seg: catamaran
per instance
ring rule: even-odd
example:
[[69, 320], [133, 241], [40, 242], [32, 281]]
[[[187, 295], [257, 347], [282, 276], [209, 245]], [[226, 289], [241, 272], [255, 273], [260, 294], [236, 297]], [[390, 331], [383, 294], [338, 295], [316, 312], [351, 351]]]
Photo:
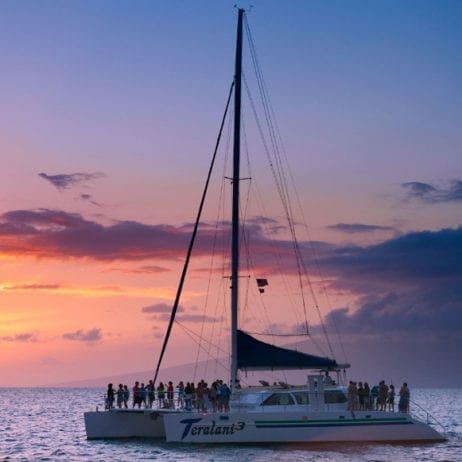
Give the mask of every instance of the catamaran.
[[[239, 305], [241, 234], [240, 211], [240, 186], [242, 179], [240, 170], [241, 148], [241, 115], [243, 28], [246, 12], [242, 9], [238, 9], [235, 71], [225, 115], [233, 92], [234, 100], [232, 197], [231, 224], [231, 264], [230, 377], [229, 382], [231, 394], [230, 409], [210, 410], [203, 412], [187, 411], [183, 409], [111, 409], [107, 411], [85, 412], [85, 425], [88, 438], [150, 437], [178, 443], [301, 443], [354, 442], [442, 442], [445, 438], [429, 424], [415, 418], [410, 413], [377, 411], [370, 408], [360, 410], [348, 408], [344, 372], [349, 365], [324, 356], [318, 356], [276, 346], [261, 341], [239, 327]], [[260, 380], [260, 386], [243, 387], [240, 378], [241, 371], [286, 370], [311, 370], [303, 386], [292, 386], [282, 381], [271, 384], [264, 380]], [[203, 203], [207, 189], [206, 185], [200, 206], [168, 327], [154, 378], [155, 383], [175, 319], [197, 232]], [[268, 282], [261, 278], [258, 283], [261, 289]], [[336, 374], [335, 382], [330, 378], [329, 373]], [[298, 260], [297, 265], [303, 267], [303, 260]], [[211, 166], [206, 184], [210, 181]], [[223, 128], [225, 116], [221, 125], [220, 134]]]

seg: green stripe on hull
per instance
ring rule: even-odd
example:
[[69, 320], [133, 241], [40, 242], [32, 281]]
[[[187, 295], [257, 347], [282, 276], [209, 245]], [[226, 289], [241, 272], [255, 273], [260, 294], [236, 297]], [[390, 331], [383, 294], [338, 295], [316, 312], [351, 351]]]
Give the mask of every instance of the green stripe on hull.
[[277, 428], [306, 427], [315, 427], [338, 426], [365, 426], [372, 425], [370, 426], [381, 425], [403, 425], [413, 424], [413, 422], [408, 420], [405, 418], [397, 418], [393, 419], [347, 419], [325, 420], [292, 420], [260, 421], [255, 421], [256, 428]]

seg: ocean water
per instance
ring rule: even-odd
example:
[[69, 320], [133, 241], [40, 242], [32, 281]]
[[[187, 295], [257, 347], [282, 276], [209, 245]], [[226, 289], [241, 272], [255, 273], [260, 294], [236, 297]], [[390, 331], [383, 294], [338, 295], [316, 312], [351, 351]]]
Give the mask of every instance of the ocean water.
[[431, 389], [411, 390], [412, 401], [424, 408], [443, 425], [447, 439], [445, 443], [412, 445], [384, 444], [345, 444], [305, 446], [272, 445], [232, 446], [195, 446], [171, 445], [149, 440], [124, 440], [120, 441], [86, 440], [82, 412], [102, 406], [104, 389], [31, 388], [13, 389], [0, 389], [0, 461], [129, 461], [146, 460], [169, 461], [278, 461], [315, 461], [319, 462], [368, 461], [372, 462], [387, 461], [399, 462], [404, 461], [462, 461], [462, 389]]

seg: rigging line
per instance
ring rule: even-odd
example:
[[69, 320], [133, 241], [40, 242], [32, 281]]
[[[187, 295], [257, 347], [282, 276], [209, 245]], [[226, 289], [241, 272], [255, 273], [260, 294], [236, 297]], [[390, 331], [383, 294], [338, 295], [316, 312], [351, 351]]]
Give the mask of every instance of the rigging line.
[[284, 193], [281, 187], [280, 179], [278, 177], [277, 172], [274, 168], [274, 163], [273, 163], [264, 132], [262, 127], [256, 106], [249, 87], [247, 79], [244, 74], [243, 78], [244, 84], [246, 91], [258, 130], [263, 146], [264, 152], [265, 152], [270, 165], [271, 171], [280, 197], [282, 201], [282, 205], [287, 217], [286, 205], [284, 199]]
[[[281, 185], [281, 176], [275, 168], [271, 158], [271, 156], [258, 115], [254, 101], [250, 92], [246, 78], [244, 77], [244, 83], [257, 126], [270, 166], [271, 171], [278, 191], [292, 238], [292, 247], [293, 247], [299, 280], [300, 294], [305, 316], [305, 326], [308, 334], [309, 332], [307, 318], [306, 302], [303, 287], [303, 282], [301, 278], [303, 264], [295, 231], [294, 223], [292, 218], [293, 214], [289, 205], [286, 188], [283, 187], [283, 182]], [[281, 166], [276, 162], [279, 168], [278, 170], [281, 170]]]
[[170, 319], [155, 372], [153, 382], [155, 384], [170, 335], [172, 329], [179, 303], [190, 259], [202, 212], [215, 161], [225, 121], [234, 87], [234, 78], [230, 88], [228, 97], [215, 146], [214, 152], [204, 188], [194, 227], [187, 253], [174, 304], [172, 310]]
[[[277, 178], [279, 192], [291, 233], [295, 242], [296, 239], [295, 229], [293, 223], [293, 213], [288, 189], [283, 166], [279, 152], [275, 127], [274, 126], [271, 105], [264, 81], [260, 66], [259, 66], [256, 52], [251, 35], [250, 30], [248, 28], [249, 39], [252, 55], [253, 63], [265, 117], [267, 124], [268, 132], [273, 150], [274, 160], [274, 164], [270, 161], [271, 168], [276, 167], [274, 174]], [[294, 251], [296, 258], [300, 257], [295, 246]], [[307, 319], [306, 312], [306, 305], [304, 305], [305, 313], [305, 319]], [[300, 284], [302, 292], [303, 290], [303, 284]], [[298, 278], [301, 279], [301, 274]], [[306, 325], [307, 329], [308, 332], [308, 325]]]
[[[204, 304], [204, 308], [203, 313], [200, 330], [199, 339], [202, 339], [204, 330], [206, 317], [207, 309], [209, 302], [209, 298], [212, 276], [214, 268], [214, 263], [216, 252], [217, 242], [218, 238], [217, 237], [219, 229], [219, 220], [217, 219], [215, 223], [212, 246], [207, 284], [206, 293]], [[196, 366], [194, 370], [194, 376], [196, 375], [196, 371], [198, 362], [199, 362], [200, 348], [201, 345], [199, 343], [199, 348], [197, 349], [196, 360]], [[220, 196], [224, 193], [221, 189]]]
[[272, 145], [275, 161], [278, 166], [278, 174], [280, 183], [283, 188], [284, 198], [285, 201], [290, 204], [288, 189], [283, 186], [287, 183], [284, 179], [284, 170], [281, 164], [277, 140], [276, 131], [274, 127], [274, 111], [271, 110], [271, 105], [263, 74], [258, 58], [251, 31], [247, 21], [246, 24], [246, 29], [250, 52], [256, 79], [261, 99], [268, 130], [268, 134]]
[[[251, 246], [251, 236], [246, 225], [246, 217], [248, 216], [248, 212], [253, 184], [253, 175], [247, 140], [247, 136], [244, 123], [243, 122], [241, 128], [243, 136], [242, 136], [246, 158], [249, 180], [249, 186], [247, 192], [246, 200], [244, 209], [241, 214], [243, 217], [243, 230], [246, 231], [242, 233], [243, 238], [242, 241], [246, 252], [245, 256], [248, 274], [251, 279], [251, 273], [256, 278], [254, 270], [255, 266], [253, 262], [252, 254], [250, 250]], [[271, 326], [270, 320], [267, 307], [262, 296], [260, 296], [258, 300], [263, 309], [262, 311], [264, 314], [267, 321], [267, 325]], [[250, 279], [247, 282], [244, 309], [248, 308], [249, 299]], [[261, 323], [261, 318], [255, 318], [254, 313], [251, 312], [252, 316], [257, 323]]]
[[[224, 150], [225, 154], [222, 168], [220, 196], [218, 202], [217, 220], [221, 225], [221, 244], [218, 249], [221, 249], [221, 264], [219, 268], [221, 274], [220, 283], [215, 302], [214, 317], [218, 319], [218, 307], [221, 306], [220, 313], [224, 314], [230, 311], [227, 305], [228, 298], [227, 296], [227, 289], [225, 281], [229, 279], [226, 275], [227, 256], [229, 258], [230, 236], [225, 230], [224, 224], [226, 224], [226, 220], [225, 213], [227, 201], [227, 190], [225, 186], [227, 179], [226, 172], [228, 161], [228, 156], [230, 151], [232, 130], [232, 107], [230, 107], [231, 114], [228, 118], [228, 125], [225, 149]], [[218, 325], [218, 333], [215, 327], [217, 323], [213, 323], [208, 343], [209, 347], [206, 353], [209, 357], [213, 357], [212, 350], [214, 347], [213, 339], [222, 336], [224, 328], [222, 321]], [[223, 315], [224, 323], [227, 323], [229, 317]], [[217, 363], [214, 361], [215, 367], [215, 377], [217, 370]], [[215, 356], [219, 353], [217, 348]]]
[[248, 334], [253, 335], [267, 336], [278, 337], [310, 337], [310, 335], [305, 334], [307, 333], [295, 334], [277, 334], [261, 332], [247, 332]]
[[[255, 266], [253, 262], [252, 254], [250, 250], [251, 248], [251, 236], [250, 229], [247, 225], [248, 210], [249, 210], [251, 201], [250, 200], [252, 191], [253, 179], [253, 175], [247, 140], [248, 141], [244, 122], [242, 122], [242, 128], [244, 149], [246, 156], [246, 160], [248, 172], [249, 180], [244, 208], [241, 212], [242, 220], [242, 227], [243, 231], [242, 236], [242, 244], [245, 249], [245, 256], [248, 278], [246, 286], [244, 310], [248, 307], [249, 299], [249, 295], [254, 292], [250, 292], [250, 280], [252, 279], [251, 274], [256, 278], [254, 270]], [[260, 295], [259, 300], [263, 309], [262, 312], [267, 320], [267, 325], [271, 325], [267, 307], [264, 300]], [[254, 320], [260, 323], [262, 318], [255, 319]]]
[[[209, 303], [210, 288], [212, 284], [212, 280], [215, 269], [215, 258], [218, 252], [217, 252], [220, 230], [223, 232], [223, 226], [222, 228], [223, 221], [220, 221], [220, 215], [223, 209], [221, 205], [221, 200], [224, 199], [225, 191], [225, 185], [222, 180], [217, 203], [218, 203], [218, 206], [216, 214], [215, 223], [209, 269], [208, 279], [202, 320], [200, 330], [200, 339], [202, 339], [205, 326], [206, 315]], [[224, 173], [226, 168], [229, 149], [229, 138], [230, 134], [229, 130], [230, 124], [228, 124], [228, 137], [226, 143], [224, 160], [222, 168], [222, 178], [226, 177]], [[199, 344], [196, 356], [196, 365], [194, 371], [194, 377], [196, 374], [201, 349]], [[213, 318], [217, 320], [217, 303], [214, 308]], [[212, 340], [213, 338], [215, 322], [213, 322], [210, 337]], [[204, 373], [207, 374], [207, 365]], [[209, 353], [210, 351], [211, 343], [209, 343]]]
[[[262, 216], [269, 216], [265, 209], [265, 201], [263, 200], [261, 192], [258, 187], [258, 183], [252, 172], [252, 166], [250, 160], [245, 132], [245, 125], [243, 125], [245, 151], [247, 156], [247, 166], [249, 175], [252, 179], [250, 184], [251, 188], [255, 190], [255, 196], [257, 200], [257, 204], [261, 211]], [[278, 271], [282, 278], [283, 283], [286, 288], [287, 293], [290, 303], [294, 308], [294, 311], [298, 319], [298, 312], [297, 305], [292, 297], [292, 291], [290, 287], [290, 282], [284, 277], [284, 273], [282, 270], [283, 265], [282, 263], [283, 259], [281, 253], [275, 244], [272, 238], [270, 240], [271, 248], [275, 254], [276, 258]], [[264, 297], [260, 296], [257, 300], [263, 305], [263, 312], [265, 313], [268, 320], [268, 325], [272, 325], [268, 318], [268, 311], [264, 302]], [[266, 228], [266, 224], [262, 223], [263, 228]], [[252, 260], [249, 262], [253, 266]], [[250, 257], [250, 251], [249, 253], [249, 259]]]
[[[301, 279], [301, 271], [303, 264], [300, 263], [301, 257], [297, 240], [293, 218], [294, 214], [292, 208], [284, 170], [277, 139], [272, 108], [257, 55], [250, 29], [246, 22], [248, 41], [257, 81], [263, 108], [268, 128], [268, 132], [273, 150], [276, 168], [275, 174], [278, 179], [279, 189], [281, 200], [283, 204], [294, 244], [294, 252], [296, 259], [299, 275], [299, 283], [303, 301], [303, 305], [305, 312], [305, 319], [307, 319], [306, 309], [306, 305], [303, 294], [303, 283]], [[307, 321], [306, 326], [307, 332], [309, 332]]]
[[280, 150], [278, 142], [281, 138], [276, 121], [269, 96], [264, 79], [263, 73], [261, 68], [251, 32], [247, 22], [246, 23], [246, 28], [250, 51], [263, 108], [266, 121], [267, 121], [268, 132], [273, 148], [274, 159], [277, 166], [277, 174], [279, 179], [281, 191], [281, 197], [287, 208], [288, 219], [293, 220], [293, 215], [290, 197], [285, 176], [285, 171], [281, 159]]
[[[323, 292], [328, 304], [329, 310], [331, 312], [333, 311], [331, 303], [327, 293], [326, 284], [323, 276], [321, 270], [316, 254], [314, 247], [309, 239], [311, 253], [312, 252], [314, 264], [319, 278], [322, 291]], [[341, 337], [340, 331], [336, 320], [334, 316], [330, 316], [330, 318], [334, 327], [337, 340], [342, 352], [345, 362], [349, 362], [344, 347], [344, 343]], [[322, 327], [327, 330], [322, 320]], [[309, 235], [308, 229], [307, 231], [308, 235]]]
[[[309, 285], [321, 325], [332, 356], [334, 355], [329, 336], [323, 319], [318, 304], [302, 255], [298, 241], [296, 237], [295, 228], [293, 222], [293, 214], [291, 202], [281, 156], [278, 141], [279, 138], [282, 147], [282, 151], [285, 156], [286, 164], [288, 163], [280, 133], [268, 94], [261, 69], [248, 22], [246, 22], [246, 28], [248, 40], [257, 81], [260, 92], [263, 107], [268, 126], [268, 130], [275, 158], [275, 163], [278, 167], [278, 177], [281, 184], [280, 189], [282, 202], [285, 202], [286, 214], [291, 232], [293, 236], [294, 250], [299, 271], [302, 270]], [[299, 199], [291, 174], [289, 167], [289, 176], [292, 181], [292, 185], [296, 193], [296, 198]], [[301, 274], [299, 274], [301, 290], [303, 291], [303, 284], [301, 280]], [[340, 340], [338, 329], [337, 330], [337, 336]], [[306, 306], [304, 305], [306, 320]], [[341, 345], [343, 350], [343, 343], [339, 341]], [[306, 324], [307, 331], [308, 333], [308, 324]]]
[[[250, 244], [251, 240], [249, 230], [247, 229], [245, 220], [244, 218], [243, 223], [242, 244], [245, 249], [245, 257], [248, 276], [247, 280], [245, 296], [246, 303], [244, 306], [246, 307], [248, 302], [250, 285], [251, 273], [255, 276], [253, 269], [255, 266], [253, 263], [253, 261], [250, 250], [251, 245]], [[264, 302], [263, 297], [260, 297], [260, 302], [263, 308], [263, 312], [265, 316], [268, 325], [271, 325], [270, 319], [268, 315], [268, 310]], [[257, 322], [261, 322], [261, 319], [256, 319]], [[241, 216], [245, 216], [244, 212]], [[248, 193], [248, 197], [249, 197], [250, 190]], [[247, 200], [247, 206], [248, 204], [248, 199]]]
[[[276, 118], [270, 114], [274, 113], [263, 79], [263, 75], [259, 66], [255, 48], [252, 41], [252, 48], [255, 55], [255, 61], [257, 78], [261, 80], [260, 90], [262, 93], [262, 101], [264, 101], [264, 108], [268, 113], [267, 117], [270, 135], [274, 139], [273, 143], [275, 150], [274, 152], [276, 161], [275, 162], [280, 170], [279, 176], [282, 185], [281, 188], [284, 192], [287, 202], [286, 206], [287, 216], [294, 243], [294, 251], [296, 255], [297, 261], [300, 265], [299, 269], [303, 272], [310, 289], [311, 294], [325, 338], [328, 344], [329, 350], [332, 356], [335, 356], [331, 344], [330, 339], [319, 306], [305, 263], [296, 234], [293, 218], [293, 211], [285, 171], [282, 160], [280, 145], [286, 163], [289, 167], [289, 163], [285, 151], [283, 142], [277, 124]], [[299, 210], [302, 210], [297, 190], [291, 172], [290, 168], [288, 168], [289, 176], [296, 197]], [[300, 287], [303, 291], [303, 285], [301, 282], [301, 273], [300, 275]], [[305, 225], [306, 227], [306, 220], [302, 212]], [[343, 348], [343, 343], [339, 342]], [[338, 328], [337, 333], [339, 338]]]
[[277, 142], [276, 132], [274, 128], [272, 113], [268, 95], [266, 90], [262, 73], [260, 68], [248, 23], [246, 23], [247, 36], [249, 40], [249, 46], [253, 63], [263, 108], [268, 128], [268, 132], [273, 150], [274, 158], [274, 163], [272, 162], [270, 152], [259, 120], [257, 111], [246, 80], [245, 81], [246, 88], [254, 115], [270, 165], [281, 200], [292, 237], [293, 247], [299, 278], [299, 282], [300, 290], [305, 317], [305, 326], [308, 334], [309, 330], [307, 319], [306, 301], [304, 295], [302, 276], [302, 272], [303, 264], [296, 236], [293, 218], [293, 213], [283, 167]]
[[[224, 229], [223, 227], [224, 219], [222, 215], [224, 210], [225, 192], [226, 192], [225, 183], [222, 179], [218, 201], [217, 200], [218, 206], [216, 217], [214, 238], [213, 251], [213, 257], [219, 252], [217, 250], [228, 248], [223, 245], [219, 246], [218, 242], [220, 241], [219, 236], [223, 239]], [[222, 170], [222, 178], [224, 180], [229, 150], [230, 131], [231, 123], [228, 126], [228, 137], [226, 143], [224, 160]], [[207, 294], [206, 301], [209, 297], [209, 290], [211, 286], [212, 277], [215, 272], [215, 258], [212, 258], [210, 265], [209, 279], [206, 294]], [[213, 345], [212, 341], [214, 337], [216, 321], [212, 323], [210, 334], [209, 336], [210, 340], [207, 354], [212, 357], [211, 349]], [[218, 319], [218, 297], [215, 301], [214, 307], [213, 318]], [[224, 268], [222, 263], [221, 268], [221, 281], [220, 286], [223, 285]], [[205, 312], [201, 328], [201, 336], [202, 336], [205, 325]], [[198, 363], [200, 352], [198, 348], [196, 363]], [[207, 364], [204, 373], [207, 374]], [[223, 263], [223, 254], [221, 260]]]
[[[290, 167], [288, 170], [291, 182], [295, 195], [297, 205], [300, 212], [303, 225], [303, 227], [307, 235], [307, 240], [317, 274], [321, 282], [322, 293], [323, 293], [326, 299], [330, 313], [332, 310], [332, 306], [329, 299], [326, 287], [326, 283], [321, 270], [315, 247], [314, 247], [305, 215], [303, 209], [298, 191], [295, 185], [295, 183]], [[345, 362], [348, 362], [347, 354], [344, 347], [344, 343], [335, 317], [331, 317], [338, 343], [341, 349]], [[289, 163], [281, 135], [278, 134], [287, 166]], [[319, 319], [324, 328], [324, 322], [318, 307], [317, 305]]]
[[[188, 335], [189, 335], [192, 340], [196, 343], [197, 343], [197, 345], [200, 340], [199, 335], [194, 331], [186, 326], [182, 321], [178, 320], [176, 320], [176, 324]], [[228, 355], [230, 353], [224, 349], [220, 347], [216, 344], [212, 345], [215, 347], [220, 354]], [[207, 355], [210, 356], [208, 357], [215, 358], [215, 357], [211, 355]], [[211, 343], [209, 342], [204, 342], [207, 343]]]
[[[195, 342], [197, 343], [197, 341], [193, 337], [199, 335], [197, 334], [193, 331], [185, 326], [182, 322], [178, 321], [176, 321], [177, 325], [182, 328], [185, 333]], [[210, 358], [215, 359], [215, 360], [221, 367], [225, 369], [227, 367], [215, 357], [211, 356], [203, 346], [200, 346], [209, 357]], [[218, 351], [219, 351], [223, 354], [228, 354], [227, 352], [218, 347], [218, 345], [215, 345]]]

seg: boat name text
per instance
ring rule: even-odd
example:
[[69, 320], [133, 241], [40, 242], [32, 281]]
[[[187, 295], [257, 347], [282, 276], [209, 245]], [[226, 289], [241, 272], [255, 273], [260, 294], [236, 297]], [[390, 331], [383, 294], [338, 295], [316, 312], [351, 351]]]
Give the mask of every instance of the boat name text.
[[179, 423], [185, 424], [185, 428], [182, 436], [182, 440], [190, 434], [193, 436], [206, 435], [214, 436], [215, 435], [231, 435], [245, 428], [245, 422], [236, 422], [229, 425], [217, 425], [215, 421], [213, 420], [211, 425], [194, 425], [201, 421], [201, 418], [194, 418], [190, 419], [184, 419]]

